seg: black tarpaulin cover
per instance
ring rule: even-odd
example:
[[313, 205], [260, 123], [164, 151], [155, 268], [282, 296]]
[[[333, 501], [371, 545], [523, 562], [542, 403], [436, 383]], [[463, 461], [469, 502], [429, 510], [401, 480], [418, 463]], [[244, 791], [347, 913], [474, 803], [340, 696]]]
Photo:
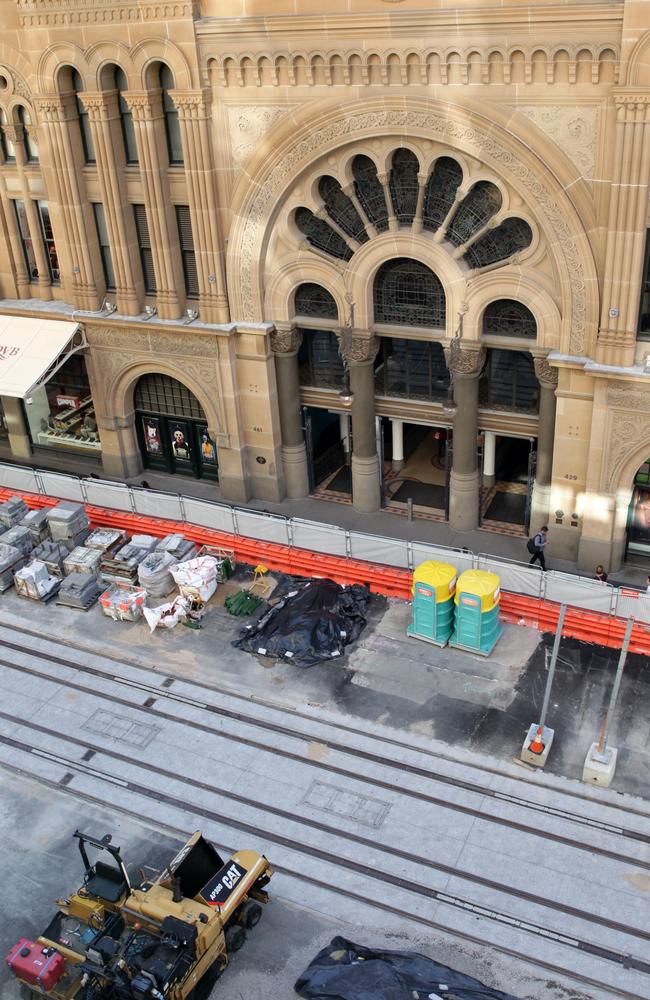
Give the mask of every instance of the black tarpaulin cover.
[[356, 640], [366, 623], [364, 615], [369, 595], [368, 587], [357, 584], [343, 587], [328, 579], [309, 581], [290, 593], [253, 624], [246, 627], [241, 636], [233, 645], [246, 651], [283, 659], [304, 667], [341, 656], [345, 646]]
[[451, 969], [415, 952], [386, 951], [376, 950], [355, 944], [342, 937], [336, 937], [313, 960], [295, 984], [295, 991], [306, 1000], [430, 1000], [518, 1000], [514, 996], [486, 986], [474, 979]]

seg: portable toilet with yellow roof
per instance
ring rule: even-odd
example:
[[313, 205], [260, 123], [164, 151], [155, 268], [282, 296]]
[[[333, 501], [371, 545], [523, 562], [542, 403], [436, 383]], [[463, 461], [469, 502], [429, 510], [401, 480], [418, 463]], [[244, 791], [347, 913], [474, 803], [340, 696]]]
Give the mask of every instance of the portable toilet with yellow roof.
[[447, 563], [430, 560], [422, 563], [414, 570], [412, 589], [412, 622], [407, 631], [409, 636], [427, 641], [442, 647], [446, 645], [452, 632], [454, 617], [454, 596], [457, 574], [457, 568]]
[[461, 574], [457, 581], [454, 601], [456, 606], [455, 624], [449, 645], [487, 656], [491, 653], [502, 632], [502, 627], [499, 620], [500, 578], [495, 574], [488, 571], [468, 569]]

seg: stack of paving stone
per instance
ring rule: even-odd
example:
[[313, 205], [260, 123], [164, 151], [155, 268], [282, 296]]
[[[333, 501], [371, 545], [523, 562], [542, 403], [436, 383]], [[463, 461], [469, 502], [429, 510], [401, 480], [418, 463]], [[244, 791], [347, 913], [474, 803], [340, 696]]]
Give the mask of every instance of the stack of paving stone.
[[17, 548], [24, 555], [29, 557], [34, 547], [31, 534], [28, 529], [20, 525], [15, 525], [0, 535], [0, 542]]
[[182, 562], [194, 557], [197, 552], [197, 548], [195, 544], [187, 539], [181, 534], [172, 534], [166, 536], [157, 543], [156, 550], [169, 552], [178, 562]]
[[88, 548], [84, 546], [78, 546], [67, 555], [63, 562], [63, 569], [66, 576], [70, 574], [89, 574], [96, 578], [99, 576], [102, 553], [98, 549]]
[[14, 573], [18, 571], [26, 562], [25, 555], [19, 549], [14, 546], [6, 544], [0, 541], [0, 592], [3, 592], [13, 586], [14, 582]]
[[113, 583], [125, 586], [131, 586], [136, 582], [138, 575], [138, 567], [143, 560], [156, 546], [157, 538], [149, 535], [134, 535], [128, 543], [120, 548], [114, 553], [105, 553], [101, 561], [101, 580], [109, 584]]
[[51, 536], [54, 541], [63, 541], [70, 551], [77, 546], [83, 544], [89, 533], [89, 523], [83, 505], [67, 502], [63, 502], [48, 512], [48, 520]]
[[105, 615], [115, 620], [130, 621], [136, 621], [143, 616], [143, 608], [147, 593], [143, 590], [129, 589], [113, 585], [100, 595], [100, 604]]
[[127, 535], [125, 531], [118, 529], [105, 527], [94, 529], [85, 540], [84, 545], [85, 547], [99, 550], [101, 552], [106, 552], [109, 550], [115, 550], [125, 544], [127, 540]]
[[64, 560], [69, 556], [69, 550], [64, 541], [54, 541], [46, 539], [33, 549], [32, 556], [44, 562], [46, 565], [50, 574], [61, 579], [64, 573], [63, 566]]
[[72, 572], [62, 582], [57, 601], [58, 604], [83, 610], [88, 610], [98, 599], [103, 589], [98, 583], [97, 577], [91, 573], [85, 572]]
[[27, 504], [19, 497], [12, 496], [5, 502], [0, 505], [0, 528], [8, 529], [16, 525], [22, 523], [22, 520], [29, 511]]
[[47, 601], [56, 594], [61, 584], [61, 580], [50, 574], [45, 563], [37, 559], [33, 559], [29, 564], [17, 570], [14, 576], [14, 582], [18, 595], [37, 601]]
[[32, 537], [33, 542], [35, 546], [39, 545], [41, 542], [50, 537], [48, 517], [49, 508], [33, 509], [21, 519], [20, 524], [28, 529]]
[[147, 555], [138, 568], [138, 577], [141, 585], [150, 597], [157, 598], [164, 598], [174, 590], [176, 585], [170, 571], [171, 567], [178, 565], [178, 560], [169, 552], [158, 548], [153, 552]]

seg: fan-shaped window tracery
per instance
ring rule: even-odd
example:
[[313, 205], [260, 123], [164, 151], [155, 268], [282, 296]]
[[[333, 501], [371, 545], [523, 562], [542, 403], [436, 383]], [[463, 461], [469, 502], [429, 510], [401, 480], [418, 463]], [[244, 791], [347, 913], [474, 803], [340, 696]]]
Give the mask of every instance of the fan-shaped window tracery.
[[358, 155], [353, 159], [352, 170], [354, 181], [355, 193], [367, 217], [379, 233], [388, 230], [388, 214], [383, 187], [378, 177], [375, 165], [369, 157], [362, 155]]
[[402, 225], [411, 225], [413, 221], [417, 207], [419, 188], [418, 178], [419, 166], [418, 160], [414, 153], [408, 149], [403, 148], [395, 151], [392, 158], [392, 166], [389, 185], [394, 214], [398, 223]]
[[447, 230], [447, 239], [456, 247], [463, 245], [485, 225], [494, 214], [499, 211], [502, 203], [502, 195], [497, 186], [488, 181], [478, 181], [470, 190], [459, 206]]
[[346, 234], [362, 243], [367, 242], [368, 238], [364, 223], [351, 200], [343, 191], [339, 182], [333, 177], [327, 175], [320, 178], [318, 187], [319, 193], [323, 200], [329, 216]]
[[374, 318], [376, 323], [422, 327], [445, 328], [446, 306], [444, 290], [438, 277], [425, 265], [418, 261], [407, 258], [397, 258], [388, 261], [381, 266], [376, 275], [374, 285]]
[[530, 310], [524, 305], [516, 300], [506, 299], [500, 299], [489, 304], [485, 311], [483, 319], [483, 334], [490, 335], [535, 339], [537, 335], [537, 327], [535, 318]]
[[296, 315], [330, 319], [337, 320], [339, 315], [336, 303], [333, 297], [325, 288], [315, 283], [308, 282], [302, 284], [296, 289], [294, 301], [294, 311]]
[[435, 231], [442, 225], [454, 203], [456, 192], [462, 180], [462, 169], [456, 161], [449, 157], [442, 157], [437, 160], [433, 170], [428, 179], [425, 189], [422, 218], [424, 229]]
[[499, 226], [487, 232], [470, 247], [463, 256], [468, 265], [473, 268], [479, 268], [505, 260], [520, 251], [525, 249], [531, 244], [533, 234], [530, 226], [522, 219], [512, 217], [503, 221]]
[[337, 232], [331, 228], [327, 222], [318, 218], [307, 208], [302, 207], [295, 210], [295, 221], [298, 228], [305, 236], [311, 245], [338, 259], [349, 261], [352, 256], [352, 250]]

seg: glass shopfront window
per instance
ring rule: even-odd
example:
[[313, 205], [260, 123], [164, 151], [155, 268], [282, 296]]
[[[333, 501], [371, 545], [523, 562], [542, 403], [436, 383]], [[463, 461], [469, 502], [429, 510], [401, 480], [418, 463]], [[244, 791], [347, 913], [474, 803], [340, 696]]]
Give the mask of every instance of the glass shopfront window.
[[2, 399], [0, 397], [0, 445], [8, 442], [8, 430], [7, 423], [2, 403]]
[[99, 457], [101, 450], [94, 407], [84, 357], [80, 354], [75, 354], [68, 359], [46, 384], [33, 389], [24, 402], [26, 417], [33, 445]]

